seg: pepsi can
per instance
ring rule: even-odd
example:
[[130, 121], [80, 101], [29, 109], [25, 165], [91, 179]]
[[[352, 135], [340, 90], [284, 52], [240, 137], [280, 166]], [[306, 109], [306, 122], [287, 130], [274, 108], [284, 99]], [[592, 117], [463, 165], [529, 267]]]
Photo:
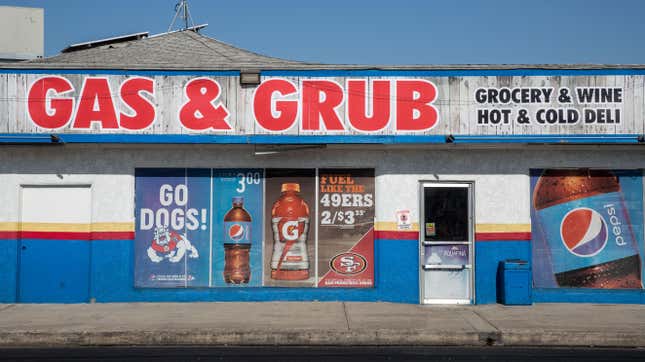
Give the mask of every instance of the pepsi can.
[[606, 289], [633, 288], [642, 288], [640, 259], [637, 242], [631, 225], [618, 178], [613, 172], [606, 170], [573, 169], [551, 170], [544, 171], [536, 183], [532, 203], [538, 219], [538, 224], [550, 252], [551, 264], [556, 282], [562, 287], [602, 288]]

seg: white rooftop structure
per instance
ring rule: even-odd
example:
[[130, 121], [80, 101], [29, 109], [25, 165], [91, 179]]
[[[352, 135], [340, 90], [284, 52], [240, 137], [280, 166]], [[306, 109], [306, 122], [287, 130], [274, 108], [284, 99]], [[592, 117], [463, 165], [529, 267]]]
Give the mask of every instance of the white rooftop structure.
[[44, 9], [40, 8], [5, 6], [0, 6], [0, 62], [38, 59], [44, 57]]

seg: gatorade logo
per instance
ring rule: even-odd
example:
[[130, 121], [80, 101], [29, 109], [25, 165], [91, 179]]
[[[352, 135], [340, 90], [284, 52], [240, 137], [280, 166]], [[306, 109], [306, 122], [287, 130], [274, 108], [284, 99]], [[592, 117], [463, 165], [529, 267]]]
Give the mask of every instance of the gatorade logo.
[[283, 238], [288, 241], [294, 241], [298, 239], [299, 235], [299, 229], [298, 231], [299, 222], [296, 220], [292, 221], [287, 221], [282, 224], [281, 230]]
[[597, 211], [587, 208], [576, 208], [565, 215], [562, 221], [560, 229], [561, 237], [564, 245], [568, 251], [577, 256], [582, 257], [591, 257], [597, 254], [603, 250], [607, 243], [608, 237], [607, 225], [603, 217]]
[[234, 241], [241, 241], [244, 236], [245, 231], [243, 226], [239, 224], [234, 224], [229, 227], [228, 234], [229, 238]]

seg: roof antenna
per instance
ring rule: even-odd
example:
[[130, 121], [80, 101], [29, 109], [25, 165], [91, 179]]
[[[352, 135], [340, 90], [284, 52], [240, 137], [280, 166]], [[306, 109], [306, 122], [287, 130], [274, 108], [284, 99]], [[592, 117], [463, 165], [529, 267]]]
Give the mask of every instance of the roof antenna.
[[175, 14], [171, 23], [168, 29], [168, 33], [171, 31], [178, 17], [181, 16], [184, 22], [184, 28], [179, 30], [185, 30], [189, 29], [189, 21], [192, 25], [192, 27], [195, 27], [194, 22], [189, 12], [188, 7], [188, 0], [180, 0], [175, 6]]

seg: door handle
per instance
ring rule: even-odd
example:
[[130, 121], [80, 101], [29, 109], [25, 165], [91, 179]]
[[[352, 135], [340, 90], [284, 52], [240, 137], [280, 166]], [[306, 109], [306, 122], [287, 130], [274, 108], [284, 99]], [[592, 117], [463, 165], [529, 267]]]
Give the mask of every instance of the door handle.
[[425, 264], [427, 265], [423, 265], [423, 269], [426, 270], [449, 270], [458, 271], [466, 269], [470, 268], [469, 267], [468, 265], [451, 265], [431, 264]]
[[27, 247], [23, 245], [21, 248], [22, 250], [26, 250], [27, 248]]
[[467, 245], [471, 243], [468, 241], [423, 241], [423, 245], [425, 246], [442, 245]]

